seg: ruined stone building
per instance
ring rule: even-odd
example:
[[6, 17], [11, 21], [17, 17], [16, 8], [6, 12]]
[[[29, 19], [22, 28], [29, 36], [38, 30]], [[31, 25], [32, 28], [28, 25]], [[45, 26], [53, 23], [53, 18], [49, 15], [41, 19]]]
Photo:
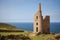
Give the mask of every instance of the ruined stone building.
[[50, 16], [47, 16], [43, 19], [41, 7], [41, 4], [38, 5], [38, 10], [36, 14], [34, 16], [34, 33], [50, 33]]

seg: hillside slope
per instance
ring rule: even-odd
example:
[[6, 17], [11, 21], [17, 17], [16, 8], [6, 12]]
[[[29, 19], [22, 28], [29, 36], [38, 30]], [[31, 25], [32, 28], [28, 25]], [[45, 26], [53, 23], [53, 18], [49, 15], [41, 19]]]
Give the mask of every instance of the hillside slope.
[[0, 23], [0, 30], [21, 30], [17, 28], [16, 27], [6, 23]]

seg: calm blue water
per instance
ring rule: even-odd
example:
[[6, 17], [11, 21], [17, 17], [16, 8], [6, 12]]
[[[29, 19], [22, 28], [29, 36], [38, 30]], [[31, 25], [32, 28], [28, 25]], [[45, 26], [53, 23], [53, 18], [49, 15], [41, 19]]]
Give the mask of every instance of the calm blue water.
[[[18, 28], [23, 29], [21, 30], [33, 31], [33, 23], [7, 23], [17, 27]], [[50, 32], [55, 33], [59, 33], [60, 31], [60, 23], [50, 23]]]

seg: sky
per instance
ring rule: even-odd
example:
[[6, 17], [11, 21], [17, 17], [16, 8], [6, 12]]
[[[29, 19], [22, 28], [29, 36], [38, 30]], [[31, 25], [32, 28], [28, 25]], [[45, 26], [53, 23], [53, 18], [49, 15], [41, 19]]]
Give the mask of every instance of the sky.
[[0, 22], [33, 22], [34, 15], [38, 10], [38, 4], [41, 3], [42, 16], [43, 14], [44, 18], [47, 14], [48, 15], [50, 16], [50, 22], [60, 22], [60, 0], [0, 0]]

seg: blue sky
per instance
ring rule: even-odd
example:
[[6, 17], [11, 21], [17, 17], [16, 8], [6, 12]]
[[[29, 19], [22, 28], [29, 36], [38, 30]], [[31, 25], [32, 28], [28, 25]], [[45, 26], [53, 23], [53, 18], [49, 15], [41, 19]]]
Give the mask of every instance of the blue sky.
[[33, 22], [33, 18], [35, 13], [36, 13], [38, 9], [37, 6], [38, 8], [38, 3], [41, 3], [42, 9], [42, 15], [45, 17], [47, 15], [51, 16], [50, 17], [50, 22], [60, 22], [60, 0], [0, 0], [0, 22]]

